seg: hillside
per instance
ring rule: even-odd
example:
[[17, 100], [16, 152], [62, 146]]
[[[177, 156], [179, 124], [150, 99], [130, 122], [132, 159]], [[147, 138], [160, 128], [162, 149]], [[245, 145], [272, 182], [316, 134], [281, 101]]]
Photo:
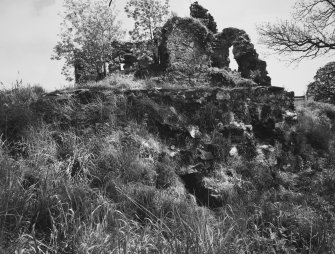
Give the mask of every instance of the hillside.
[[163, 83], [156, 78], [137, 81], [121, 74], [116, 74], [99, 83], [44, 94], [40, 88], [26, 88], [21, 86], [1, 91], [0, 128], [2, 135], [0, 176], [0, 225], [1, 253], [13, 253], [20, 250], [24, 253], [330, 253], [334, 248], [334, 133], [335, 107], [326, 104], [311, 103], [294, 111], [292, 94], [275, 87], [198, 87], [180, 89], [170, 83]]

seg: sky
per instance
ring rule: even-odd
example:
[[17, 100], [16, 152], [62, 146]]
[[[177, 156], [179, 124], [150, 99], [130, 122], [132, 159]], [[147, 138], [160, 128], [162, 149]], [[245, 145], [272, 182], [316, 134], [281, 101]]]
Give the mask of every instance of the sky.
[[[64, 87], [68, 85], [61, 73], [62, 61], [51, 60], [51, 56], [58, 37], [61, 19], [58, 14], [62, 11], [62, 0], [0, 0], [0, 80], [5, 86], [9, 86], [19, 80], [32, 85], [39, 84], [49, 91]], [[261, 59], [267, 61], [269, 74], [272, 79], [272, 85], [284, 87], [290, 91], [294, 91], [296, 95], [303, 95], [306, 90], [306, 85], [312, 81], [317, 69], [331, 61], [330, 57], [324, 57], [312, 60], [305, 60], [298, 64], [289, 64], [288, 59], [272, 54], [263, 46], [259, 44], [256, 26], [266, 22], [275, 22], [281, 19], [286, 19], [290, 18], [294, 1], [290, 0], [236, 0], [232, 1], [218, 0], [198, 0], [199, 4], [207, 8], [214, 17], [219, 31], [227, 27], [234, 27], [245, 30], [249, 35]], [[192, 0], [170, 0], [171, 10], [181, 16], [189, 16], [189, 7]], [[125, 28], [131, 29], [133, 22], [127, 18], [123, 10], [126, 0], [113, 0], [119, 13]]]

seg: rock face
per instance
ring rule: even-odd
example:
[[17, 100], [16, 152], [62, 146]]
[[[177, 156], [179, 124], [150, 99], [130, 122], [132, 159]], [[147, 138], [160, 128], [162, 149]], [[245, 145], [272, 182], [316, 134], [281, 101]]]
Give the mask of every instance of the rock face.
[[220, 68], [229, 67], [229, 48], [233, 46], [233, 53], [238, 65], [238, 70], [243, 78], [251, 79], [257, 84], [263, 86], [271, 86], [271, 80], [266, 69], [266, 62], [259, 59], [256, 51], [247, 34], [242, 30], [234, 28], [226, 28], [220, 33], [213, 34], [200, 20], [191, 18], [184, 18], [174, 17], [168, 21], [162, 30], [162, 42], [160, 46], [160, 57], [162, 66], [166, 69], [170, 67], [178, 67], [187, 71], [192, 66], [206, 67], [216, 67]]

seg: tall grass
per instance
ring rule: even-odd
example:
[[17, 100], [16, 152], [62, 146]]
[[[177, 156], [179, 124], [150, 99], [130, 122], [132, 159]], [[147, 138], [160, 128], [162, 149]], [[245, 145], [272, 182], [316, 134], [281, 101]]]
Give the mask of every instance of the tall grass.
[[[297, 132], [300, 147], [297, 151], [285, 150], [278, 144], [276, 153], [284, 162], [276, 165], [255, 159], [246, 160], [241, 157], [223, 162], [204, 180], [208, 187], [215, 189], [223, 205], [214, 210], [199, 205], [193, 195], [188, 193], [176, 172], [178, 161], [164, 154], [167, 144], [156, 135], [149, 132], [145, 126], [129, 118], [126, 101], [122, 96], [105, 99], [97, 96], [84, 105], [73, 98], [64, 103], [44, 100], [33, 88], [17, 88], [0, 92], [8, 106], [0, 105], [0, 112], [12, 119], [1, 118], [0, 171], [0, 253], [185, 253], [332, 253], [335, 247], [334, 234], [334, 161], [331, 153], [332, 137], [328, 135], [333, 132], [333, 109], [327, 106], [318, 107], [319, 112], [306, 110], [302, 111], [298, 125], [287, 127], [286, 132]], [[309, 139], [308, 134], [318, 129], [321, 124], [327, 131], [320, 132], [320, 139], [327, 140], [327, 146], [321, 146]], [[298, 171], [292, 167], [298, 156], [303, 157], [303, 167]], [[19, 131], [9, 132], [5, 122], [14, 125], [20, 123]], [[329, 155], [318, 158], [320, 150]], [[13, 117], [24, 113], [26, 118]], [[312, 177], [309, 165], [314, 165]], [[291, 136], [287, 134], [287, 145]]]
[[18, 81], [13, 85], [12, 89], [0, 89], [0, 132], [2, 134], [2, 138], [7, 140], [8, 142], [17, 141], [24, 135], [25, 128], [31, 125], [37, 121], [32, 111], [32, 105], [44, 91], [41, 87], [37, 86], [29, 86], [31, 85], [23, 86], [22, 81]]

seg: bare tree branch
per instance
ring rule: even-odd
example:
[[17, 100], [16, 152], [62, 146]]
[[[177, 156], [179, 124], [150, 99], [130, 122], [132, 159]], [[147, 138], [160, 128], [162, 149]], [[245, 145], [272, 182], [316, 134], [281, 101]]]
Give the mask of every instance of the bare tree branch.
[[272, 50], [280, 54], [288, 55], [292, 61], [300, 61], [305, 58], [314, 58], [328, 53], [335, 48], [335, 0], [300, 0], [295, 5], [295, 10], [292, 21], [281, 21], [275, 24], [266, 23], [258, 27], [258, 31], [260, 35], [260, 42]]

